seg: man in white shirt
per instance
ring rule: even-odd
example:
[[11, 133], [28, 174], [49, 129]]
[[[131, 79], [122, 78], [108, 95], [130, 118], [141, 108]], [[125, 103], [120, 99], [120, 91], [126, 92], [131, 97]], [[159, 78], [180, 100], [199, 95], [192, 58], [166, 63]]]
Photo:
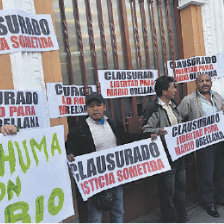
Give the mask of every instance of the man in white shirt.
[[[93, 152], [113, 147], [122, 144], [122, 137], [119, 131], [114, 122], [110, 120], [107, 116], [105, 116], [106, 107], [104, 99], [101, 94], [94, 92], [86, 97], [87, 110], [89, 117], [83, 121], [81, 121], [69, 132], [68, 137], [66, 143], [67, 157], [69, 161], [73, 161], [75, 156]], [[123, 189], [121, 185], [117, 187], [111, 189], [113, 197], [113, 201], [112, 205], [110, 209], [110, 214], [111, 222], [118, 223], [123, 222], [123, 216], [124, 212], [123, 205]], [[88, 222], [95, 223], [102, 223], [103, 214], [103, 210], [99, 209], [94, 203], [93, 196], [87, 200], [88, 208]]]

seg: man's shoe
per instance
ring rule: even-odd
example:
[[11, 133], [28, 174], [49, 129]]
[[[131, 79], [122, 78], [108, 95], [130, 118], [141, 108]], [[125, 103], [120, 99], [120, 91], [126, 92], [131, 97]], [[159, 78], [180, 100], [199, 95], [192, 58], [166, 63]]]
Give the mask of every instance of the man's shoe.
[[215, 206], [208, 206], [206, 209], [207, 213], [211, 216], [216, 218], [220, 216]]

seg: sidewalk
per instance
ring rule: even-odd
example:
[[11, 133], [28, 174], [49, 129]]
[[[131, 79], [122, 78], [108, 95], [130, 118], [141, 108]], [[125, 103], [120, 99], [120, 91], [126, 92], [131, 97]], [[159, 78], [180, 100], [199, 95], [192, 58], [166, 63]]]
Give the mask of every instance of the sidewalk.
[[[200, 206], [196, 197], [196, 195], [190, 195], [192, 196], [188, 196], [187, 201], [188, 221], [190, 223], [224, 223], [224, 206], [217, 206], [217, 209], [220, 215], [220, 217], [218, 218], [214, 218], [207, 214], [207, 212]], [[130, 223], [159, 223], [160, 221], [160, 212], [159, 208], [156, 208], [156, 209], [150, 212], [150, 214], [145, 216], [139, 217], [131, 221]]]
[[[188, 223], [224, 223], [224, 206], [217, 206], [217, 209], [220, 215], [220, 217], [218, 218], [214, 218], [207, 214], [207, 212], [199, 205], [197, 197], [197, 194], [193, 194], [191, 195], [187, 195], [187, 201], [188, 221], [189, 219]], [[150, 211], [150, 214], [136, 218], [128, 223], [159, 223], [160, 221], [160, 212], [159, 208], [153, 209], [155, 210]], [[78, 223], [79, 221], [77, 218], [70, 221], [70, 222], [74, 223]]]

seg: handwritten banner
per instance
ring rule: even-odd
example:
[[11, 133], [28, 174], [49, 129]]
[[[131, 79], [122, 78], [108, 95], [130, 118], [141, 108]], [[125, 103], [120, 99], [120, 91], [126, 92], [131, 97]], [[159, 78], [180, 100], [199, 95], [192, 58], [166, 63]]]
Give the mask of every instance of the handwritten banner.
[[43, 127], [49, 127], [49, 120], [46, 115], [47, 113], [46, 105], [47, 103], [46, 95], [42, 92], [34, 91], [29, 91], [23, 90], [25, 91], [9, 90], [0, 90], [0, 126], [7, 124], [11, 124], [15, 125], [20, 129], [34, 128]]
[[[87, 115], [86, 108], [86, 102], [85, 98], [84, 86], [70, 85], [64, 85], [61, 83], [47, 83], [47, 94], [48, 98], [49, 110], [50, 118], [53, 118], [69, 116], [80, 116]], [[92, 85], [89, 85], [88, 88], [89, 94], [96, 91], [96, 86]]]
[[161, 142], [159, 139], [152, 142], [151, 139], [147, 139], [112, 148], [103, 150], [97, 152], [91, 153], [76, 157], [74, 162], [69, 163], [73, 176], [76, 182], [83, 199], [86, 200], [93, 195], [97, 193], [110, 188], [137, 180], [143, 178], [147, 177], [170, 170], [170, 166]]
[[194, 57], [187, 59], [178, 60], [172, 61], [167, 61], [168, 73], [168, 75], [174, 77], [173, 67], [175, 66], [176, 77], [178, 83], [184, 83], [192, 81], [194, 81], [199, 74], [207, 74], [212, 78], [218, 78], [223, 76], [223, 67], [222, 67], [224, 56], [223, 54], [217, 54], [219, 55], [207, 56], [200, 56]]
[[18, 10], [1, 10], [0, 13], [0, 54], [4, 54], [16, 52], [21, 51], [33, 52], [50, 51], [59, 49], [51, 17], [50, 15], [36, 14], [30, 14], [24, 11]]
[[101, 92], [104, 98], [114, 98], [125, 97], [142, 96], [151, 95], [155, 94], [154, 89], [154, 82], [155, 80], [158, 76], [158, 71], [156, 70], [98, 70], [98, 74], [99, 80], [101, 87]]
[[56, 126], [56, 127], [41, 129], [35, 129], [21, 132], [14, 136], [4, 136], [0, 133], [0, 223], [13, 223], [17, 222], [34, 223], [45, 222], [43, 223], [59, 222], [74, 214], [73, 204], [70, 179], [67, 166], [65, 149], [64, 144], [64, 130], [63, 126]]
[[224, 126], [223, 128], [224, 120], [224, 116], [222, 111], [213, 115], [196, 119], [192, 121], [181, 123], [177, 125], [165, 128], [169, 132], [165, 136], [169, 152], [173, 161], [183, 156], [205, 147], [219, 142], [224, 140]]

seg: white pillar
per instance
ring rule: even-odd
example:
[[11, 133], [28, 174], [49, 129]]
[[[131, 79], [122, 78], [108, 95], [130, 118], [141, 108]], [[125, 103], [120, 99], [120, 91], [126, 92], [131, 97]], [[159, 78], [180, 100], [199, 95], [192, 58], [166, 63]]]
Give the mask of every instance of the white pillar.
[[[224, 35], [224, 5], [223, 0], [208, 0], [207, 3], [202, 6], [202, 17], [203, 21], [204, 39], [206, 55], [214, 55], [219, 53], [224, 50], [224, 43], [223, 39]], [[216, 91], [222, 95], [224, 98], [224, 78], [220, 78], [218, 79], [214, 79], [213, 82], [213, 87], [212, 89]]]

